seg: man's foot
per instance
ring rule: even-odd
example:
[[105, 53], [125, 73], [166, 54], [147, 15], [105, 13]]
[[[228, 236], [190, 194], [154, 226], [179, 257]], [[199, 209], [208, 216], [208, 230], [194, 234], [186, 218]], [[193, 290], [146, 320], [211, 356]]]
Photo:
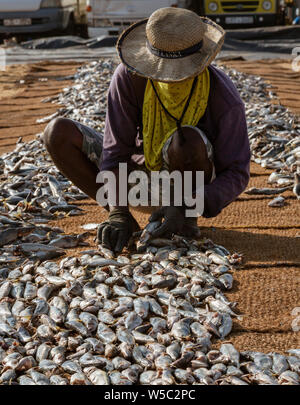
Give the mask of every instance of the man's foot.
[[187, 237], [198, 238], [201, 236], [201, 232], [198, 226], [197, 225], [197, 217], [188, 217], [190, 218], [185, 218], [185, 221], [184, 226], [180, 234]]

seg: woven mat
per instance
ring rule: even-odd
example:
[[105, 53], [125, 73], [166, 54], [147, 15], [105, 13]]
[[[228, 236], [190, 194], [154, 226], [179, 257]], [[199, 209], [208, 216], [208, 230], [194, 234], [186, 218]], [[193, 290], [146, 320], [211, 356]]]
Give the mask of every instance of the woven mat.
[[[293, 332], [292, 327], [293, 317], [290, 312], [300, 304], [300, 237], [300, 210], [300, 206], [291, 192], [287, 191], [282, 195], [287, 196], [287, 205], [282, 208], [272, 208], [267, 206], [270, 196], [249, 196], [244, 193], [233, 203], [224, 209], [220, 215], [215, 218], [209, 219], [199, 218], [198, 223], [202, 228], [203, 235], [224, 246], [232, 252], [242, 253], [244, 257], [243, 267], [233, 272], [235, 282], [232, 291], [226, 294], [231, 301], [237, 302], [236, 312], [242, 315], [242, 320], [235, 320], [232, 334], [227, 338], [240, 350], [253, 350], [265, 352], [275, 351], [283, 353], [288, 349], [300, 347], [299, 333]], [[253, 163], [251, 167], [251, 179], [248, 187], [267, 187], [268, 171]], [[216, 341], [214, 346], [218, 347], [220, 343]]]

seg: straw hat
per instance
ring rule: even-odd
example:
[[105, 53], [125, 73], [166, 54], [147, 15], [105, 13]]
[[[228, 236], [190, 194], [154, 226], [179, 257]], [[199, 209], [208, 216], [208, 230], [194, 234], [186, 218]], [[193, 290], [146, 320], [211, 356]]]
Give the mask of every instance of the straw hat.
[[156, 10], [148, 19], [142, 20], [132, 25], [120, 35], [117, 45], [117, 50], [120, 58], [130, 71], [134, 72], [141, 76], [163, 82], [178, 82], [196, 76], [204, 70], [215, 57], [220, 50], [224, 41], [225, 32], [222, 27], [205, 17], [201, 17], [188, 9], [167, 7]]

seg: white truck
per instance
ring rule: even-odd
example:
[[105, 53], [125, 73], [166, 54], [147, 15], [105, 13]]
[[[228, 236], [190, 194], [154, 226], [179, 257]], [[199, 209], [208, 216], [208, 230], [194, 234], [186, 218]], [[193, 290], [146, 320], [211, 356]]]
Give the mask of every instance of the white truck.
[[192, 0], [87, 0], [87, 12], [88, 34], [89, 38], [107, 36], [117, 36], [131, 24], [141, 19], [147, 18], [157, 9], [164, 7], [176, 7], [189, 8], [196, 1]]
[[19, 34], [27, 34], [66, 30], [71, 32], [75, 24], [83, 25], [86, 24], [86, 0], [0, 0], [0, 35]]

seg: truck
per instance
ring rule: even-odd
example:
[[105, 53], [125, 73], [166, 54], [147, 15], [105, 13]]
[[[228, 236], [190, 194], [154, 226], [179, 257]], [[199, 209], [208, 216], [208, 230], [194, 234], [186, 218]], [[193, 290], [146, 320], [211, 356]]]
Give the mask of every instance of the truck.
[[272, 26], [280, 24], [284, 24], [284, 14], [282, 5], [280, 0], [203, 0], [203, 14], [225, 28], [239, 28], [243, 27], [246, 28], [264, 26]]
[[0, 0], [0, 36], [9, 36], [7, 35], [42, 33], [54, 31], [64, 31], [68, 33], [73, 33], [75, 25], [84, 27], [86, 23], [86, 0]]
[[192, 5], [192, 0], [87, 0], [87, 14], [88, 34], [89, 38], [107, 36], [118, 36], [133, 23], [139, 20], [147, 18], [157, 9], [164, 7], [179, 7], [188, 8]]
[[157, 9], [163, 7], [181, 7], [189, 9], [202, 16], [206, 16], [225, 28], [245, 28], [285, 24], [285, 7], [284, 3], [292, 0], [87, 0], [87, 13], [88, 37], [115, 36], [120, 35], [124, 29], [138, 20], [147, 18]]

